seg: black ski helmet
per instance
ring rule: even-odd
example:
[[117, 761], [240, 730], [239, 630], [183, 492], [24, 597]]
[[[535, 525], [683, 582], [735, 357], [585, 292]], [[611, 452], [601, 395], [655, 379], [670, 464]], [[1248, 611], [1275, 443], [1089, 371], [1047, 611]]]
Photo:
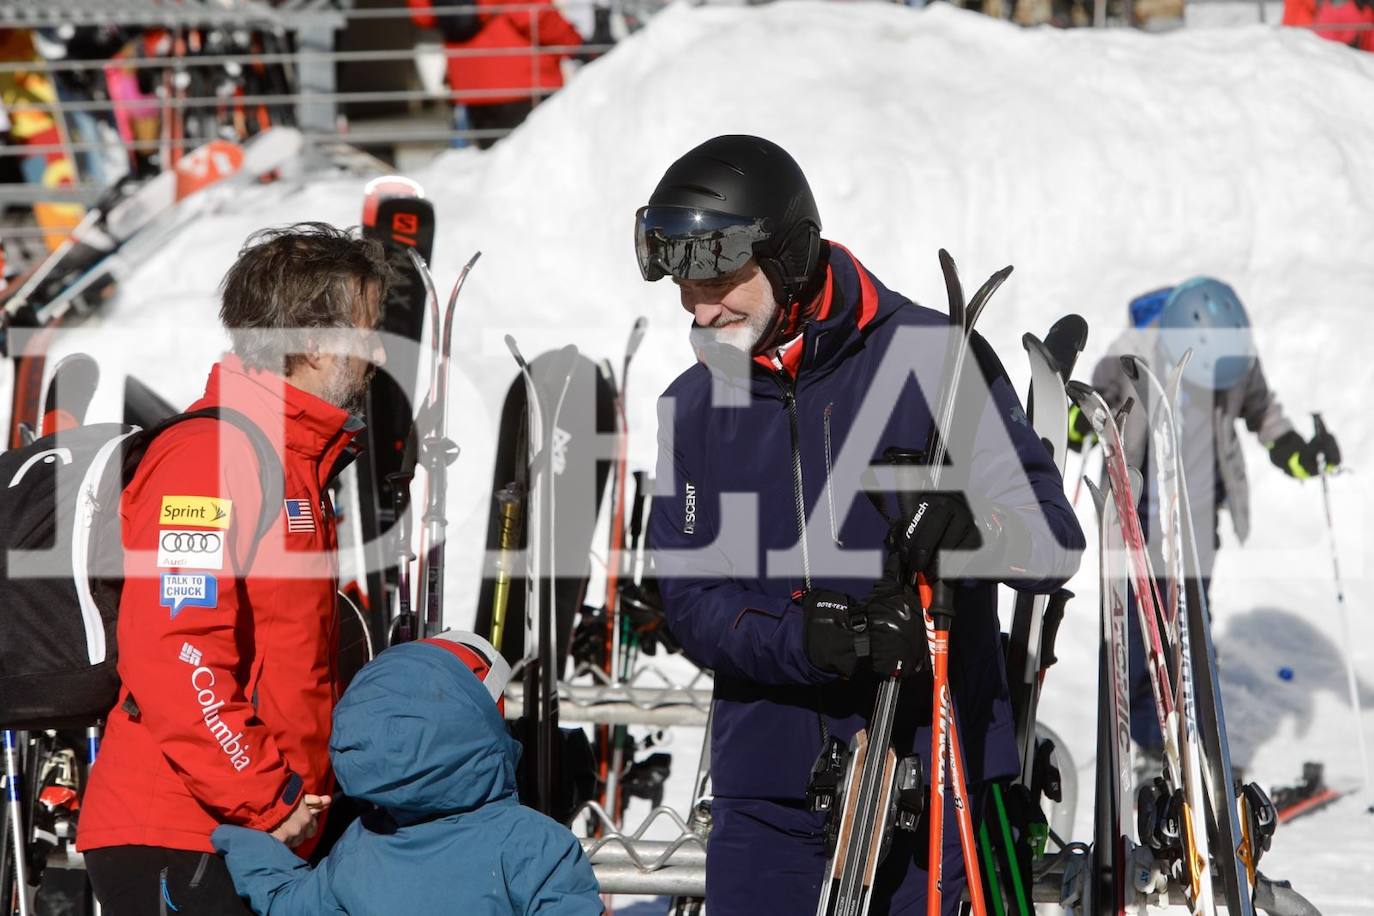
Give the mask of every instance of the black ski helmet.
[[724, 135], [708, 140], [686, 153], [670, 166], [637, 216], [636, 247], [643, 278], [653, 281], [670, 274], [681, 279], [703, 279], [737, 270], [751, 252], [770, 282], [779, 305], [785, 307], [812, 293], [821, 256], [820, 217], [811, 189], [799, 165], [784, 149], [769, 140], [749, 135]]

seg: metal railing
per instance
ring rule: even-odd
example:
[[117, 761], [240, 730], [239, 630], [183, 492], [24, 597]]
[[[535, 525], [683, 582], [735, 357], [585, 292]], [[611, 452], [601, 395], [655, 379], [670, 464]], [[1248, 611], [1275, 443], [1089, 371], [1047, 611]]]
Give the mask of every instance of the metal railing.
[[[263, 93], [227, 98], [215, 96], [127, 99], [71, 99], [27, 102], [15, 109], [54, 115], [59, 127], [57, 143], [0, 146], [0, 160], [60, 154], [74, 162], [78, 177], [76, 184], [52, 189], [22, 184], [0, 185], [0, 206], [27, 206], [41, 201], [93, 203], [105, 185], [82, 177], [83, 156], [111, 152], [111, 144], [73, 135], [66, 123], [74, 116], [113, 119], [138, 109], [201, 115], [228, 107], [288, 109], [312, 145], [346, 142], [359, 147], [393, 149], [403, 145], [444, 146], [501, 138], [509, 130], [455, 125], [448, 108], [495, 99], [526, 98], [533, 106], [558, 90], [541, 86], [537, 71], [542, 57], [605, 53], [613, 43], [539, 46], [539, 14], [553, 10], [547, 5], [516, 2], [480, 8], [483, 13], [511, 13], [529, 16], [533, 47], [479, 49], [430, 41], [408, 48], [339, 50], [334, 36], [350, 22], [408, 21], [414, 12], [401, 2], [385, 8], [356, 9], [345, 6], [351, 0], [287, 0], [273, 4], [260, 0], [7, 0], [0, 4], [0, 27], [41, 28], [59, 24], [109, 24], [176, 29], [231, 27], [272, 34], [290, 50], [122, 59], [114, 65], [124, 70], [188, 71], [228, 67], [284, 67], [292, 76], [291, 90], [284, 93]], [[504, 56], [529, 58], [532, 72], [528, 85], [485, 89], [420, 88], [338, 91], [336, 70], [344, 64], [402, 64], [426, 57], [434, 67], [456, 61]], [[571, 12], [607, 7], [623, 30], [634, 30], [667, 4], [665, 0], [569, 0], [561, 5]], [[362, 118], [351, 125], [339, 117], [341, 106], [387, 104], [408, 106], [412, 113], [432, 112], [428, 122], [418, 117], [370, 131]], [[109, 60], [0, 61], [0, 75], [34, 72], [87, 76], [112, 66]], [[191, 148], [206, 141], [206, 137], [124, 139], [118, 146], [126, 154]], [[437, 17], [478, 11], [473, 3], [438, 3], [428, 12]], [[1303, 27], [1318, 32], [1366, 32], [1374, 25], [1317, 24]], [[36, 238], [45, 233], [32, 226], [7, 226], [0, 231], [11, 240]], [[1098, 25], [1126, 25], [1123, 19], [1106, 20], [1104, 0], [1087, 0]], [[1265, 0], [1255, 0], [1258, 21], [1265, 21]], [[1120, 0], [1122, 13], [1129, 18], [1130, 0]], [[1004, 0], [1003, 12], [1008, 14], [1015, 0]]]

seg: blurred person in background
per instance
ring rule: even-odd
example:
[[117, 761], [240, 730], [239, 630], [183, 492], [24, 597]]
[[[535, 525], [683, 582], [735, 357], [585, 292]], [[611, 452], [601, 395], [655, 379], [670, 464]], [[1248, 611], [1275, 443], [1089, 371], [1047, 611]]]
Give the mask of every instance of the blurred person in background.
[[1374, 0], [1285, 0], [1282, 24], [1288, 26], [1310, 28], [1323, 38], [1368, 52], [1374, 52]]
[[[1268, 385], [1252, 339], [1250, 321], [1241, 300], [1230, 286], [1211, 277], [1197, 277], [1137, 296], [1128, 306], [1132, 328], [1115, 340], [1093, 371], [1092, 384], [1114, 410], [1137, 393], [1120, 362], [1120, 354], [1143, 354], [1162, 381], [1190, 348], [1193, 355], [1184, 372], [1175, 415], [1200, 568], [1196, 572], [1203, 595], [1208, 593], [1220, 538], [1218, 524], [1221, 507], [1227, 507], [1238, 541], [1245, 542], [1251, 529], [1248, 480], [1235, 424], [1240, 419], [1268, 451], [1271, 462], [1289, 476], [1302, 481], [1341, 464], [1340, 449], [1333, 435], [1323, 427], [1307, 440], [1296, 429]], [[1140, 778], [1156, 776], [1164, 751], [1136, 612], [1127, 615], [1130, 637], [1131, 733], [1142, 752], [1137, 759]], [[1148, 535], [1154, 572], [1161, 577], [1165, 569], [1154, 520], [1159, 518], [1158, 493], [1150, 458], [1148, 412], [1138, 404], [1121, 427], [1127, 462], [1142, 471], [1144, 484], [1139, 504], [1142, 528]], [[1075, 404], [1069, 411], [1069, 447], [1079, 452], [1094, 438], [1090, 423]]]
[[[435, 15], [433, 0], [407, 0], [414, 23], [421, 28], [437, 28], [445, 41], [449, 87], [455, 94], [453, 102], [466, 108], [469, 126], [476, 131], [510, 131], [519, 125], [543, 97], [564, 86], [560, 61], [572, 55], [570, 50], [547, 51], [543, 48], [576, 48], [583, 43], [582, 37], [548, 0], [529, 0], [523, 9], [509, 10], [507, 0], [472, 0], [473, 11]], [[499, 137], [485, 136], [474, 139], [478, 148], [488, 149]], [[486, 13], [487, 6], [501, 11]]]

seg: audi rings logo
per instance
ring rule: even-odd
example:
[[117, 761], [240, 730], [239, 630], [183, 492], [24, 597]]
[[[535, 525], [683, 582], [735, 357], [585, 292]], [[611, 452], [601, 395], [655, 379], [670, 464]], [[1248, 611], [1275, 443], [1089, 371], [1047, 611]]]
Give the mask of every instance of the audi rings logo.
[[183, 553], [188, 552], [204, 553], [217, 551], [221, 549], [223, 541], [220, 535], [215, 533], [186, 531], [163, 532], [160, 542], [161, 549], [171, 552]]
[[214, 570], [223, 569], [224, 534], [220, 532], [188, 529], [162, 529], [159, 536], [157, 565], [164, 568]]

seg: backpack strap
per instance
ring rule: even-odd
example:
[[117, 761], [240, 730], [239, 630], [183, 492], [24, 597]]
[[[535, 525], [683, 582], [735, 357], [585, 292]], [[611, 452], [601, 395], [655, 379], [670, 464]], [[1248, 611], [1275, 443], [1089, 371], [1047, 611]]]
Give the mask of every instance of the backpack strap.
[[172, 426], [192, 419], [217, 419], [231, 424], [245, 433], [253, 446], [257, 460], [262, 491], [262, 498], [258, 522], [243, 568], [245, 573], [251, 568], [259, 543], [276, 522], [278, 510], [284, 495], [283, 467], [272, 444], [260, 427], [239, 410], [220, 406], [182, 413], [167, 419], [148, 430], [146, 435], [149, 442]]

